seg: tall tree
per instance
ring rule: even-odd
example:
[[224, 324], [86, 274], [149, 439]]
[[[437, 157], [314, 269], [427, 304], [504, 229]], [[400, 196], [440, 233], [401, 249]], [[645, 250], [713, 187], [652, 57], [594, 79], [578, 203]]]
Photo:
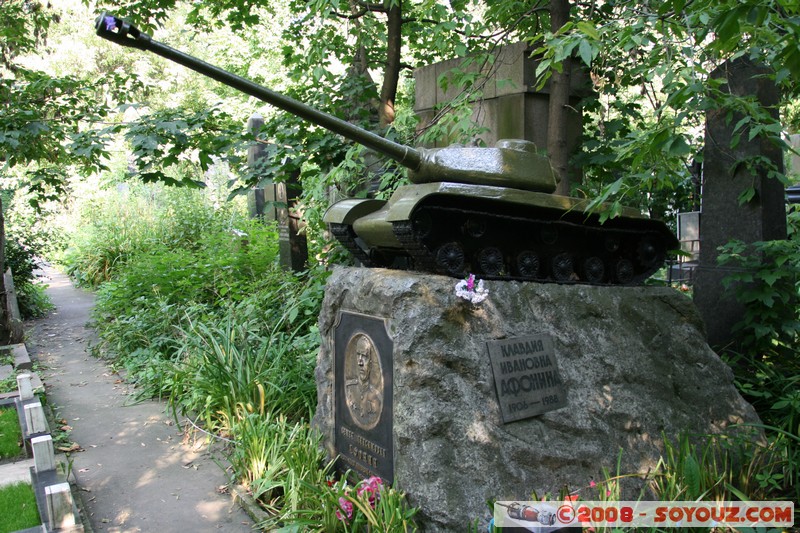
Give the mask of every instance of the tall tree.
[[[571, 84], [572, 59], [567, 57], [551, 72], [550, 79], [547, 148], [551, 164], [559, 183], [555, 193], [563, 195], [570, 195], [572, 181], [570, 173], [570, 154], [567, 150], [567, 128], [570, 112], [569, 103]], [[556, 33], [568, 23], [570, 16], [570, 0], [550, 0], [550, 24], [552, 33]]]
[[613, 216], [623, 203], [643, 206], [659, 217], [675, 209], [694, 194], [692, 163], [702, 159], [702, 125], [705, 109], [719, 108], [742, 113], [747, 119], [731, 125], [739, 136], [757, 137], [783, 146], [782, 127], [772, 116], [745, 99], [731, 97], [718, 90], [719, 82], [709, 78], [709, 73], [725, 60], [743, 55], [775, 68], [775, 78], [782, 87], [787, 102], [800, 92], [800, 47], [798, 43], [800, 6], [790, 0], [753, 0], [636, 2], [627, 0], [616, 2], [575, 2], [571, 19], [557, 32], [539, 34], [543, 44], [537, 52], [544, 58], [539, 72], [545, 77], [559, 70], [564, 61], [573, 58], [589, 69], [599, 98], [588, 105], [591, 120], [583, 152], [577, 162], [585, 173], [584, 191], [599, 201], [612, 200], [613, 209], [605, 214]]

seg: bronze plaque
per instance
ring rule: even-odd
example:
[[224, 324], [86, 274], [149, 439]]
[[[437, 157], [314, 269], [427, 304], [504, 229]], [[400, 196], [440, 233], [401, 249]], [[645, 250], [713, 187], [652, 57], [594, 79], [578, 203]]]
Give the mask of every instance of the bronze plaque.
[[531, 417], [563, 407], [567, 405], [566, 391], [558, 371], [552, 339], [545, 335], [513, 338], [486, 342], [495, 382], [498, 401], [504, 423]]
[[393, 343], [387, 332], [385, 319], [343, 311], [338, 316], [334, 334], [335, 446], [338, 455], [337, 468], [342, 472], [350, 470], [363, 477], [378, 476], [390, 484], [393, 480]]

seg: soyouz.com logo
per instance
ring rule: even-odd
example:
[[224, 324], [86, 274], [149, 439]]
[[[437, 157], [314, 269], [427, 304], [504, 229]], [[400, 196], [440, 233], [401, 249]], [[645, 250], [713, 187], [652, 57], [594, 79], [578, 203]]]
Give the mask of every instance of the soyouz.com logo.
[[523, 527], [535, 532], [553, 530], [567, 526], [622, 527], [789, 527], [794, 526], [794, 502], [786, 501], [754, 502], [679, 501], [673, 502], [643, 501], [606, 501], [542, 502], [497, 501], [494, 507], [494, 524], [496, 528], [509, 527]]

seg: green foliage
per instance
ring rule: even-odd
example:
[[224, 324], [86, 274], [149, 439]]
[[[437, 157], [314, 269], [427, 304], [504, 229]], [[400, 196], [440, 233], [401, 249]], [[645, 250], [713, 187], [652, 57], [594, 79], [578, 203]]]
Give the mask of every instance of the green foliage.
[[167, 379], [171, 381], [170, 404], [182, 413], [196, 413], [209, 430], [224, 432], [233, 429], [239, 419], [253, 413], [263, 416], [268, 413], [279, 413], [290, 420], [299, 420], [310, 415], [316, 400], [313, 379], [314, 353], [298, 350], [297, 334], [305, 330], [301, 325], [292, 331], [286, 331], [286, 325], [280, 322], [267, 326], [272, 329], [262, 336], [260, 324], [240, 319], [232, 309], [221, 325], [192, 324], [183, 334], [178, 355], [179, 362]]
[[23, 320], [41, 318], [54, 309], [54, 307], [46, 291], [47, 286], [41, 283], [36, 283], [26, 282], [16, 287], [16, 292], [20, 314]]
[[26, 169], [28, 190], [36, 194], [29, 200], [37, 207], [45, 200], [57, 200], [65, 194], [68, 177], [76, 169], [84, 174], [104, 170], [105, 144], [115, 127], [87, 128], [86, 123], [102, 123], [107, 117], [110, 110], [97, 102], [96, 95], [102, 92], [106, 83], [125, 83], [122, 78], [99, 81], [70, 77], [53, 77], [43, 73], [20, 68], [15, 70], [14, 78], [0, 78], [0, 135], [0, 152], [4, 153], [3, 161], [9, 170], [17, 166]]
[[[241, 123], [218, 108], [196, 110], [186, 109], [163, 109], [155, 111], [128, 125], [124, 131], [125, 138], [130, 143], [140, 179], [144, 182], [162, 182], [168, 185], [183, 185], [193, 187], [205, 187], [205, 182], [190, 178], [191, 174], [170, 172], [173, 168], [192, 159], [192, 154], [196, 154], [198, 168], [205, 173], [216, 160], [224, 159], [241, 165], [246, 141], [249, 137], [241, 133]], [[177, 173], [181, 178], [174, 178]]]
[[749, 246], [740, 241], [732, 241], [722, 247], [718, 260], [722, 266], [735, 267], [735, 272], [727, 276], [723, 284], [745, 308], [743, 321], [735, 326], [735, 332], [739, 332], [745, 348], [757, 353], [770, 352], [777, 350], [793, 350], [800, 332], [800, 316], [798, 312], [798, 284], [800, 269], [800, 240], [792, 240], [757, 242]]
[[22, 435], [16, 408], [0, 408], [0, 459], [5, 459], [20, 456], [24, 451], [22, 444]]
[[800, 284], [800, 235], [797, 231], [799, 213], [795, 210], [789, 213], [789, 240], [758, 242], [748, 245], [734, 240], [720, 249], [719, 262], [733, 271], [722, 281], [728, 291], [744, 308], [744, 318], [734, 326], [735, 344], [724, 348], [723, 354], [734, 370], [737, 386], [747, 400], [751, 402], [765, 423], [764, 429], [776, 454], [782, 456], [783, 470], [776, 473], [768, 471], [758, 473], [759, 481], [797, 500], [800, 495], [800, 422], [800, 362], [797, 351], [800, 329]]
[[[196, 316], [209, 317], [219, 310], [252, 294], [254, 284], [276, 269], [275, 264], [277, 245], [274, 227], [266, 226], [235, 213], [204, 206], [195, 194], [195, 201], [167, 201], [159, 215], [153, 215], [158, 222], [148, 226], [148, 220], [129, 220], [125, 230], [115, 234], [93, 229], [92, 242], [107, 239], [111, 247], [97, 242], [96, 251], [110, 250], [117, 254], [113, 264], [114, 278], [99, 289], [95, 314], [101, 336], [106, 344], [135, 373], [153, 359], [176, 360], [181, 328]], [[120, 238], [128, 233], [135, 237], [120, 247]]]
[[261, 523], [259, 527], [271, 530], [302, 509], [312, 509], [319, 506], [318, 493], [311, 487], [324, 486], [332, 466], [323, 464], [325, 454], [320, 446], [319, 435], [310, 428], [306, 422], [290, 422], [283, 415], [265, 414], [248, 414], [231, 427], [237, 442], [230, 458], [234, 471], [242, 475], [253, 494], [272, 515], [267, 523]]
[[[0, 507], [5, 511], [0, 514], [0, 531], [7, 532], [11, 532], [23, 530], [34, 527], [41, 524], [40, 518], [34, 491], [30, 483], [22, 482], [0, 487]], [[6, 512], [12, 508], [15, 512]]]
[[[527, 38], [538, 46], [542, 59], [537, 70], [540, 85], [570, 57], [591, 72], [592, 85], [598, 96], [583, 103], [590, 117], [582, 153], [574, 163], [584, 171], [583, 191], [597, 206], [606, 201], [613, 209], [621, 205], [639, 205], [659, 218], [690, 207], [697, 199], [698, 188], [690, 171], [694, 161], [702, 161], [703, 127], [706, 112], [715, 110], [729, 121], [734, 133], [731, 149], [741, 140], [757, 139], [785, 148], [780, 121], [774, 109], [766, 109], [746, 97], [733, 97], [727, 93], [722, 79], [710, 77], [711, 72], [727, 60], [745, 57], [775, 69], [771, 77], [784, 91], [784, 98], [788, 103], [800, 88], [797, 82], [800, 52], [791, 36], [797, 27], [798, 5], [778, 0], [767, 2], [710, 1], [690, 2], [680, 0], [644, 5], [638, 2], [574, 5], [571, 20], [559, 30], [545, 28]], [[776, 167], [750, 164], [751, 170], [784, 179]]]
[[3, 3], [3, 9], [0, 15], [0, 57], [4, 66], [8, 67], [12, 65], [12, 61], [16, 56], [33, 51], [39, 43], [41, 38], [46, 32], [54, 18], [50, 5], [46, 7], [37, 1], [10, 0]]
[[66, 271], [80, 286], [97, 287], [103, 282], [110, 280], [117, 269], [138, 252], [147, 248], [149, 243], [158, 241], [157, 225], [158, 217], [150, 203], [140, 195], [134, 194], [129, 197], [122, 195], [116, 195], [112, 192], [106, 198], [95, 196], [83, 209], [83, 213], [75, 225], [75, 231], [71, 236], [70, 245], [63, 253], [59, 260], [64, 264]]
[[354, 485], [349, 485], [346, 476], [336, 482], [325, 485], [320, 484], [319, 499], [323, 504], [318, 506], [319, 522], [314, 524], [320, 531], [333, 532], [382, 531], [396, 533], [416, 531], [414, 519], [417, 510], [409, 506], [404, 493], [393, 487], [384, 485], [380, 478], [373, 477], [362, 480]]
[[37, 258], [33, 250], [24, 246], [11, 235], [6, 235], [5, 248], [5, 254], [6, 268], [11, 268], [13, 280], [19, 311], [23, 320], [41, 317], [53, 307], [42, 285], [36, 283], [36, 277], [33, 270], [37, 267]]
[[[37, 283], [37, 277], [34, 272], [40, 260], [49, 250], [58, 245], [55, 238], [56, 232], [49, 229], [43, 217], [36, 217], [28, 204], [18, 195], [7, 190], [2, 192], [3, 215], [6, 235], [4, 254], [6, 269], [11, 268], [19, 310], [23, 320], [40, 317], [53, 308], [43, 286]], [[53, 242], [48, 241], [53, 236]]]
[[711, 435], [698, 439], [683, 435], [674, 443], [665, 438], [665, 451], [652, 477], [651, 488], [660, 501], [715, 501], [780, 500], [785, 498], [787, 486], [782, 482], [787, 462], [776, 444], [765, 445], [753, 429], [727, 435]]

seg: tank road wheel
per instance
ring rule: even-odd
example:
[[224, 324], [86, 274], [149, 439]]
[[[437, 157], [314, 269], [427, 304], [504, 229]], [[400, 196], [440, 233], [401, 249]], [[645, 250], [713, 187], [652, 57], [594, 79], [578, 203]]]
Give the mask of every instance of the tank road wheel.
[[500, 274], [504, 267], [504, 258], [501, 250], [495, 247], [487, 247], [480, 250], [477, 255], [477, 260], [479, 268], [484, 275], [492, 276], [496, 276]]
[[551, 259], [551, 269], [554, 280], [560, 282], [573, 281], [575, 273], [574, 266], [574, 261], [571, 255], [565, 252], [558, 254]]
[[525, 250], [517, 254], [515, 262], [517, 272], [522, 278], [529, 279], [538, 279], [541, 266], [541, 261], [539, 257], [535, 252], [529, 250]]
[[461, 245], [457, 242], [450, 242], [442, 245], [436, 250], [436, 264], [447, 273], [453, 275], [459, 275], [463, 273], [465, 262], [465, 254]]
[[599, 284], [603, 282], [605, 277], [605, 266], [603, 261], [600, 257], [594, 256], [590, 256], [583, 261], [582, 268], [582, 279], [593, 284]]
[[618, 260], [615, 266], [614, 277], [619, 284], [628, 284], [634, 279], [634, 267], [630, 260], [622, 258]]

